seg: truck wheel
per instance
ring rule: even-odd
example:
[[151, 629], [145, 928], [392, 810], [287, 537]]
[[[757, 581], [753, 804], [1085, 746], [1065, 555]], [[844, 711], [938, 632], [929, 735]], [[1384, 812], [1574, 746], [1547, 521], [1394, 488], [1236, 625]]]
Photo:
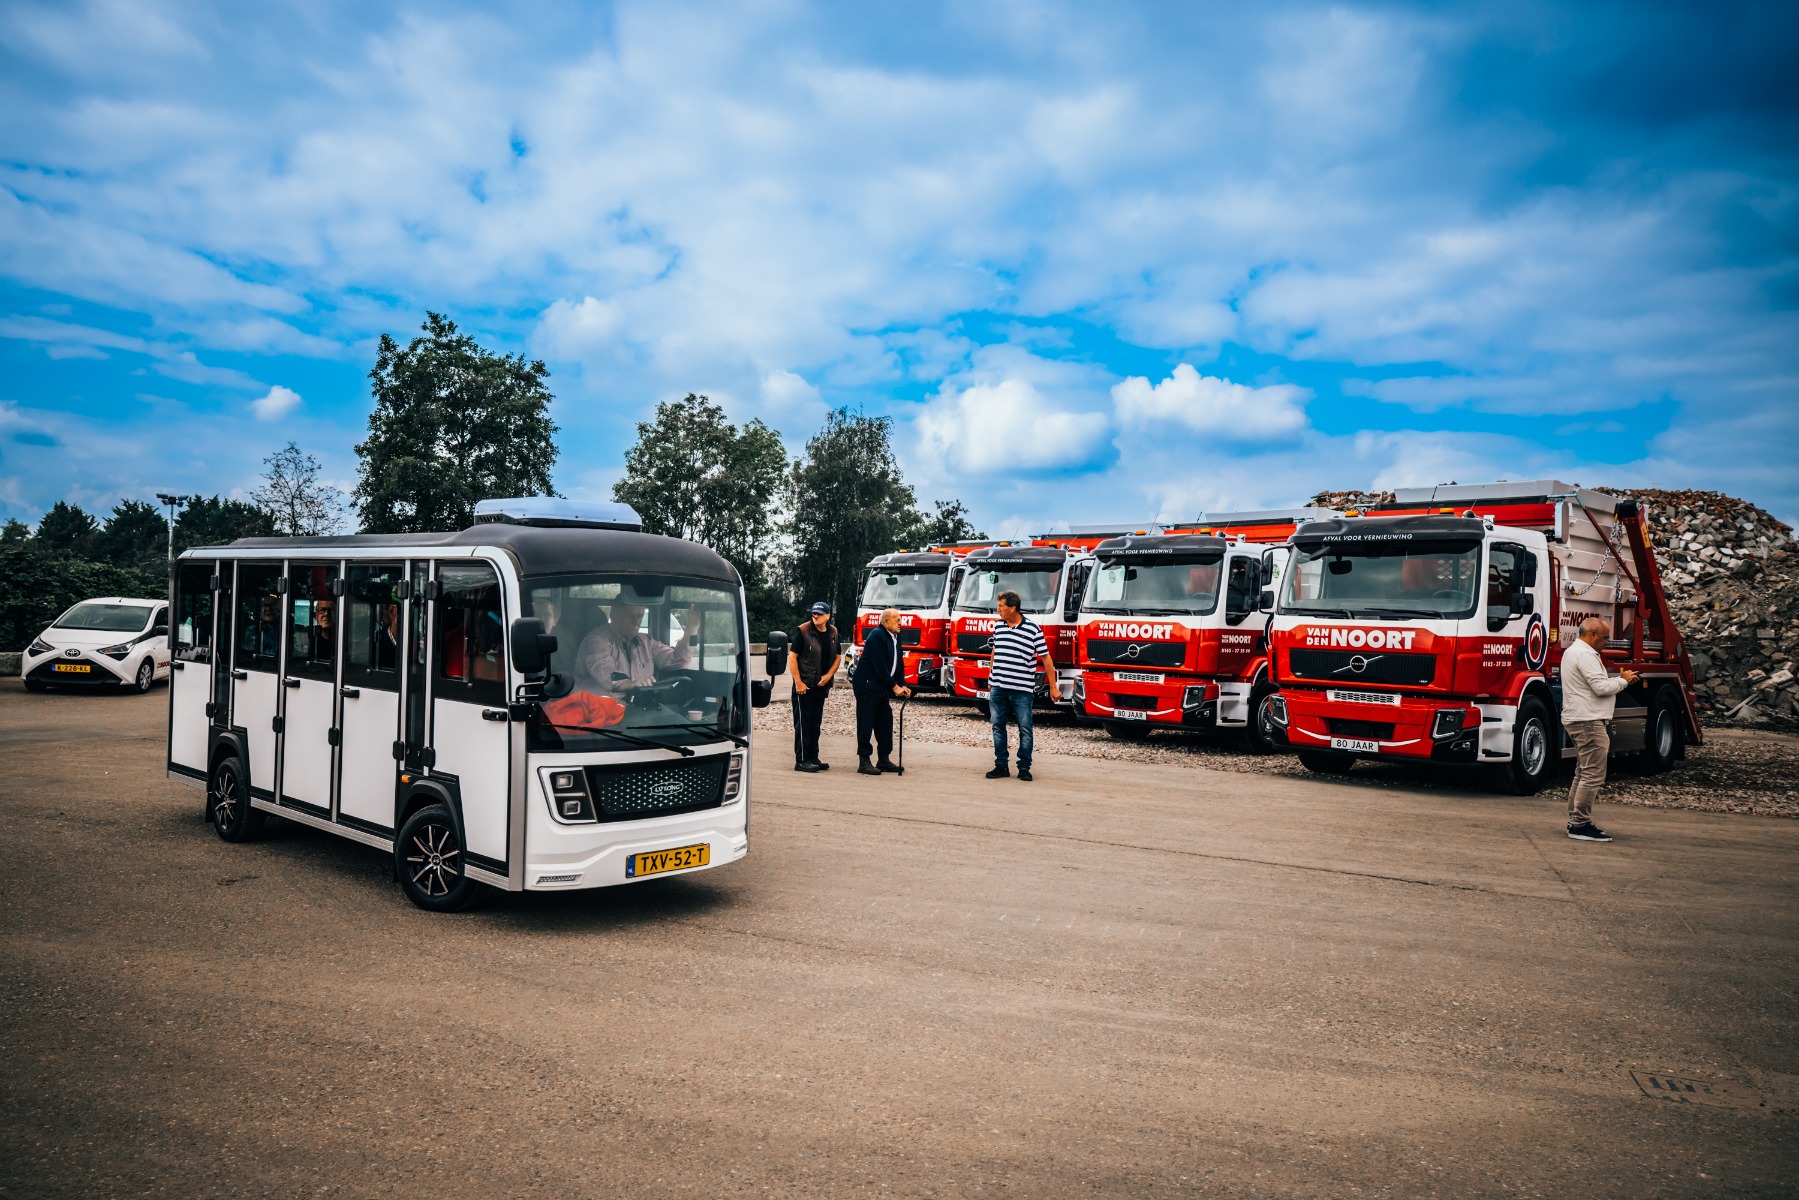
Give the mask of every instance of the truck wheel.
[[1253, 755], [1263, 755], [1271, 753], [1277, 748], [1276, 731], [1270, 704], [1278, 689], [1265, 682], [1256, 686], [1250, 698], [1248, 724], [1238, 735], [1238, 749]]
[[249, 792], [240, 760], [234, 756], [221, 760], [214, 769], [209, 785], [210, 810], [215, 830], [221, 839], [234, 843], [253, 840], [263, 827], [265, 814], [251, 806]]
[[405, 821], [395, 842], [396, 865], [402, 887], [409, 899], [420, 908], [436, 912], [455, 912], [466, 906], [473, 897], [477, 884], [466, 876], [462, 842], [452, 815], [446, 805], [434, 804], [417, 810]]
[[1638, 768], [1645, 773], [1663, 773], [1670, 769], [1676, 758], [1680, 757], [1684, 739], [1678, 699], [1671, 688], [1663, 687], [1652, 694], [1646, 718], [1645, 746], [1636, 756]]
[[1515, 720], [1512, 762], [1492, 765], [1489, 779], [1496, 790], [1522, 796], [1537, 794], [1545, 786], [1555, 765], [1552, 759], [1559, 747], [1555, 731], [1550, 728], [1548, 710], [1540, 701], [1532, 698], [1521, 703]]
[[1303, 767], [1314, 773], [1329, 775], [1340, 775], [1350, 773], [1355, 763], [1353, 756], [1337, 753], [1310, 751], [1300, 751], [1297, 756]]
[[1140, 742], [1147, 738], [1150, 731], [1145, 723], [1111, 721], [1104, 723], [1106, 731], [1110, 737], [1116, 740], [1131, 742]]

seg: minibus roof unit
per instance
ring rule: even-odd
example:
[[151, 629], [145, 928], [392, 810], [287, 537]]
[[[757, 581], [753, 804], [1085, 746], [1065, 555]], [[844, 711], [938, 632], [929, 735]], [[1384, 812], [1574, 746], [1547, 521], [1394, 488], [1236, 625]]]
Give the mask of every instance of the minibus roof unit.
[[1195, 534], [1152, 535], [1127, 535], [1100, 543], [1092, 553], [1103, 561], [1122, 558], [1150, 560], [1158, 559], [1187, 558], [1197, 555], [1222, 556], [1228, 547], [1226, 540], [1218, 536]]
[[[242, 538], [230, 543], [230, 551], [277, 550], [285, 553], [266, 557], [330, 557], [332, 551], [385, 551], [399, 558], [423, 550], [489, 547], [503, 550], [512, 558], [521, 576], [535, 577], [598, 573], [660, 575], [718, 581], [734, 588], [742, 581], [729, 562], [708, 548], [695, 542], [638, 532], [569, 525], [547, 527], [492, 521], [455, 532]], [[181, 557], [217, 556], [222, 548], [193, 547]]]
[[559, 497], [523, 497], [485, 500], [476, 503], [473, 516], [474, 524], [501, 523], [556, 528], [590, 528], [642, 532], [642, 518], [626, 504], [609, 501], [577, 501]]

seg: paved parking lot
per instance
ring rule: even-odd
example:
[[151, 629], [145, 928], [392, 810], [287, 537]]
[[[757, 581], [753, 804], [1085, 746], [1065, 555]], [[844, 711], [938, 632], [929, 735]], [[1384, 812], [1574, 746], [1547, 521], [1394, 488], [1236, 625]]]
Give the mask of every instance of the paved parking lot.
[[[15, 840], [0, 896], [0, 1196], [14, 1196], [1302, 1195], [1790, 1196], [1799, 1141], [1798, 822], [1746, 816], [1618, 808], [1603, 815], [1620, 840], [1604, 847], [1563, 839], [1557, 803], [1068, 757], [1041, 759], [1036, 784], [985, 780], [979, 748], [914, 744], [904, 779], [855, 777], [844, 739], [827, 739], [828, 775], [794, 775], [779, 714], [756, 767], [751, 856], [729, 869], [598, 893], [503, 897], [451, 918], [413, 910], [373, 852], [280, 822], [258, 844], [226, 846], [199, 819], [201, 795], [161, 777], [164, 690], [145, 697], [34, 696], [0, 682], [0, 809]], [[1652, 1098], [1675, 1076], [1697, 1081], [1683, 1104]]]

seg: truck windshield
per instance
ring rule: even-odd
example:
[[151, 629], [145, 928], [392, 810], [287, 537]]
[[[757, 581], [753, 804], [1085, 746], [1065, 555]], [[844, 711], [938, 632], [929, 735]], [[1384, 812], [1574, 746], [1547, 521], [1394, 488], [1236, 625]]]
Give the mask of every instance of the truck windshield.
[[1280, 608], [1284, 612], [1353, 619], [1419, 617], [1465, 618], [1474, 614], [1481, 563], [1481, 543], [1475, 539], [1380, 541], [1296, 546], [1283, 586]]
[[940, 569], [914, 569], [875, 571], [868, 579], [861, 601], [862, 607], [872, 607], [919, 610], [937, 608], [942, 604], [948, 579], [947, 565]]
[[137, 632], [145, 629], [153, 611], [151, 606], [130, 604], [95, 602], [84, 602], [76, 605], [55, 622], [53, 628], [113, 632]]
[[956, 609], [977, 612], [997, 612], [996, 596], [1002, 592], [1009, 590], [1019, 593], [1021, 611], [1027, 613], [1047, 613], [1055, 610], [1062, 572], [1061, 568], [1050, 564], [1039, 566], [1012, 565], [993, 569], [971, 569], [963, 581], [956, 602]]
[[528, 748], [545, 752], [630, 749], [624, 740], [597, 730], [612, 730], [673, 745], [715, 741], [722, 735], [744, 736], [747, 732], [747, 664], [738, 590], [708, 582], [671, 577], [595, 574], [524, 580], [526, 614], [540, 619], [559, 643], [550, 663], [557, 680], [534, 710], [528, 728]]
[[1132, 559], [1102, 560], [1087, 587], [1082, 612], [1095, 614], [1132, 613], [1147, 615], [1205, 615], [1217, 609], [1222, 553], [1171, 559], [1158, 558], [1152, 561]]

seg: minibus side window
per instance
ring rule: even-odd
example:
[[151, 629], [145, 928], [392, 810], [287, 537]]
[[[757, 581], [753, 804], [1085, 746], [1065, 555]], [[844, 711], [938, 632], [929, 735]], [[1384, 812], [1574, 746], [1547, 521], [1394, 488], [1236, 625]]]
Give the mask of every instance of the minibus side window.
[[352, 564], [348, 570], [346, 591], [342, 602], [344, 627], [345, 685], [389, 691], [399, 691], [400, 646], [403, 636], [400, 624], [401, 607], [394, 591], [404, 572], [400, 564]]
[[438, 573], [440, 588], [436, 614], [435, 695], [442, 699], [497, 706], [505, 704], [504, 624], [499, 582], [492, 567], [484, 563], [440, 563]]
[[177, 578], [176, 618], [170, 631], [171, 656], [178, 661], [205, 663], [211, 662], [213, 632], [213, 595], [211, 589], [211, 578], [217, 568], [213, 563], [187, 563], [180, 567]]
[[239, 566], [236, 611], [237, 649], [235, 667], [244, 670], [272, 672], [277, 670], [282, 632], [281, 598], [276, 589], [282, 568], [278, 564], [241, 562]]
[[290, 568], [290, 608], [288, 658], [288, 674], [329, 681], [335, 679], [338, 630], [338, 601], [332, 594], [331, 585], [339, 571], [335, 565], [295, 563]]

